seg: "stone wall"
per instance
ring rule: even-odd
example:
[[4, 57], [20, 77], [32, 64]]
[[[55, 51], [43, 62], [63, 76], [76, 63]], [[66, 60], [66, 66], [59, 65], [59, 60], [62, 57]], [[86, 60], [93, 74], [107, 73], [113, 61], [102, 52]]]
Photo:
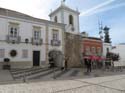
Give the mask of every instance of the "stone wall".
[[81, 39], [79, 35], [75, 35], [65, 32], [65, 57], [68, 57], [69, 58], [68, 63], [68, 67], [80, 67], [81, 65], [80, 61], [81, 47]]

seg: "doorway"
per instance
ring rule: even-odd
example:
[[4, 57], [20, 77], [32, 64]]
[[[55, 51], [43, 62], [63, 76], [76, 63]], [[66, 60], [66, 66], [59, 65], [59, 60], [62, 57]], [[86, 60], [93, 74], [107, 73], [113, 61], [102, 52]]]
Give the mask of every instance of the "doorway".
[[40, 64], [40, 51], [33, 51], [33, 66], [39, 66]]

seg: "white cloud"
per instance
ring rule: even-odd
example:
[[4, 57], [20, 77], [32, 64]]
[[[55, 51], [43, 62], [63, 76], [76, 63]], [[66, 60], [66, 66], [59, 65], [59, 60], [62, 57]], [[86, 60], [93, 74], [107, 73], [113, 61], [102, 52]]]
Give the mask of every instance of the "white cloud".
[[100, 4], [95, 6], [96, 7], [91, 8], [84, 12], [82, 12], [80, 16], [85, 16], [91, 14], [101, 8], [103, 8], [103, 7], [108, 5], [117, 0], [108, 0]]
[[58, 2], [58, 0], [0, 0], [0, 7], [6, 8], [9, 9], [18, 11], [23, 13], [28, 14], [32, 16], [40, 18], [49, 19], [48, 15], [50, 11], [50, 9], [54, 7], [54, 4]]
[[103, 12], [117, 8], [124, 6], [125, 6], [125, 3], [119, 3], [121, 4], [112, 5], [114, 6], [107, 7], [100, 9], [97, 10], [88, 14], [89, 15], [83, 15], [86, 16], [90, 16], [98, 13]]

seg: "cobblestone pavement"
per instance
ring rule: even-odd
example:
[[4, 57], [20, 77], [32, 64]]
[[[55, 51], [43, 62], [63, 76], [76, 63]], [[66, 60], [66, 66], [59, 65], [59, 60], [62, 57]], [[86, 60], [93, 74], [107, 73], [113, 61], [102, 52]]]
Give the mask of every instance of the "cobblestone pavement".
[[33, 68], [33, 69], [17, 70], [12, 70], [10, 71], [14, 80], [18, 81], [19, 80], [23, 80], [25, 76], [26, 80], [30, 81], [39, 79], [40, 80], [52, 80], [54, 76], [57, 79], [70, 79], [77, 78], [75, 79], [80, 78], [88, 78], [97, 77], [101, 77], [115, 75], [120, 75], [125, 74], [125, 69], [119, 71], [105, 70], [95, 69], [97, 70], [92, 70], [92, 72], [90, 73], [86, 73], [86, 69], [78, 68], [71, 68], [63, 71], [62, 72], [60, 68], [55, 68], [54, 70], [49, 68]]
[[[88, 73], [84, 72], [87, 70], [80, 68], [75, 68], [69, 69], [65, 71], [61, 71], [59, 68], [55, 68], [55, 70], [47, 68], [34, 68], [30, 69], [21, 69], [17, 70], [17, 69], [9, 71], [11, 72], [11, 74], [7, 71], [1, 71], [0, 79], [7, 82], [2, 82], [0, 86], [0, 93], [125, 93], [125, 69], [117, 71], [107, 70], [92, 70], [92, 72], [88, 74]], [[24, 77], [24, 76], [25, 74], [26, 80], [25, 84], [23, 81]], [[56, 79], [53, 79], [54, 74]], [[56, 72], [53, 73], [53, 70], [54, 71]], [[11, 76], [12, 73], [13, 78]], [[4, 76], [1, 76], [2, 75]]]
[[63, 80], [59, 80], [45, 81], [40, 81], [30, 82], [14, 84], [2, 85], [0, 85], [0, 93], [125, 93], [125, 75], [117, 75], [115, 76], [99, 77], [94, 78], [82, 79]]
[[12, 81], [13, 79], [10, 72], [7, 70], [0, 70], [0, 82]]

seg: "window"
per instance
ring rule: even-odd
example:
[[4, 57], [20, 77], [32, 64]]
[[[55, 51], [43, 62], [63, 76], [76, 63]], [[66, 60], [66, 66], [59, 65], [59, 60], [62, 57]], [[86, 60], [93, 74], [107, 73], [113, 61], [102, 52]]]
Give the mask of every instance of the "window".
[[97, 53], [100, 57], [101, 55], [101, 47], [98, 47], [97, 49]]
[[97, 48], [93, 47], [91, 49], [92, 54], [96, 54], [96, 49]]
[[22, 49], [22, 58], [28, 58], [28, 50], [24, 49], [23, 51]]
[[15, 23], [10, 23], [9, 26], [9, 36], [12, 37], [18, 37], [19, 33], [19, 24]]
[[59, 39], [58, 36], [59, 34], [58, 30], [53, 30], [53, 40], [58, 40]]
[[34, 31], [34, 39], [38, 40], [39, 38], [40, 40], [40, 31]]
[[72, 15], [69, 15], [69, 24], [72, 25], [73, 25], [73, 22], [74, 20]]
[[57, 24], [58, 21], [57, 16], [55, 16], [54, 20]]
[[33, 31], [34, 35], [33, 36], [35, 40], [39, 40], [41, 37], [41, 28], [39, 27], [34, 27], [33, 29], [34, 33]]
[[90, 47], [88, 45], [85, 49], [85, 53], [86, 55], [90, 55]]
[[13, 37], [17, 37], [18, 36], [17, 32], [17, 28], [15, 27], [11, 27], [10, 32], [10, 36]]
[[5, 50], [4, 49], [0, 49], [0, 58], [4, 58], [5, 56]]

